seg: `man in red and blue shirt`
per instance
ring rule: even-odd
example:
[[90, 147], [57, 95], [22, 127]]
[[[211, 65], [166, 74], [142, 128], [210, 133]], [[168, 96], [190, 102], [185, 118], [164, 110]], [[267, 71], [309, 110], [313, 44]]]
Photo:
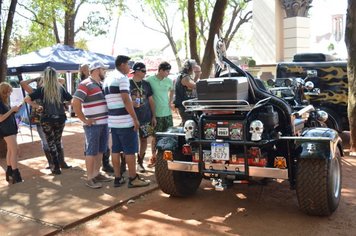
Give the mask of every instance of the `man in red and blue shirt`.
[[109, 133], [108, 126], [108, 111], [107, 106], [102, 89], [102, 81], [104, 80], [107, 67], [101, 61], [96, 61], [90, 65], [89, 69], [90, 71], [90, 77], [81, 82], [73, 96], [73, 100], [72, 104], [77, 117], [82, 121], [86, 139], [85, 152], [86, 158], [87, 180], [86, 185], [91, 188], [101, 188], [102, 186], [101, 182], [107, 182], [112, 180], [106, 177], [100, 173], [101, 162], [101, 158], [104, 152], [107, 150]]

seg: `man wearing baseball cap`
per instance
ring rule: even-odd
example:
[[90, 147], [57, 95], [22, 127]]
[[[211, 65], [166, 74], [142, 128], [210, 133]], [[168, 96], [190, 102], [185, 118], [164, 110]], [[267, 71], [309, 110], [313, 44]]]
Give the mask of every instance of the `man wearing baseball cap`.
[[94, 61], [89, 67], [90, 73], [90, 77], [82, 81], [79, 85], [73, 96], [72, 104], [77, 117], [82, 121], [85, 134], [85, 138], [86, 142], [85, 147], [85, 155], [87, 174], [87, 178], [86, 185], [91, 188], [101, 188], [102, 186], [101, 182], [107, 182], [113, 180], [106, 177], [100, 173], [101, 161], [103, 153], [107, 150], [108, 146], [109, 131], [108, 128], [108, 109], [102, 89], [102, 82], [105, 77], [106, 69], [109, 68], [99, 61]]
[[140, 140], [138, 156], [137, 161], [137, 170], [140, 172], [145, 172], [145, 167], [144, 169], [143, 162], [144, 158], [147, 147], [147, 138], [153, 133], [153, 129], [156, 125], [155, 110], [155, 106], [153, 98], [153, 94], [152, 89], [150, 85], [147, 81], [143, 80], [146, 75], [146, 67], [144, 63], [140, 62], [136, 62], [133, 66], [133, 77], [130, 81], [130, 91], [131, 97], [137, 117], [140, 123], [139, 134], [139, 140]]

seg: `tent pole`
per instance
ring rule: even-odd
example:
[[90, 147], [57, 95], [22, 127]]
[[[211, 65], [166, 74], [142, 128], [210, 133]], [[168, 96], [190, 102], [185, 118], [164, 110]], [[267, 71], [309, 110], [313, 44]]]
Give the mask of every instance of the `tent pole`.
[[[67, 71], [66, 73], [66, 77], [67, 89], [68, 93], [72, 95], [72, 75], [70, 71]], [[68, 107], [69, 114], [70, 120], [72, 116], [72, 107], [70, 104]]]
[[[33, 137], [32, 126], [31, 122], [29, 109], [27, 104], [24, 104], [25, 106], [28, 119], [30, 128], [31, 139], [33, 143]], [[22, 92], [24, 99], [26, 96], [25, 90], [22, 87], [21, 85], [21, 87]], [[19, 82], [21, 82], [23, 80], [22, 75], [21, 73], [19, 76], [18, 74]]]

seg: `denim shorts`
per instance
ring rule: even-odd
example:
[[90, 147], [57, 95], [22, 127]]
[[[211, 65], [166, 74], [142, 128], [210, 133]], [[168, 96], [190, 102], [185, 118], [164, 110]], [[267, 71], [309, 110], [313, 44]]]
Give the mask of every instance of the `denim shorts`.
[[94, 156], [98, 154], [99, 153], [103, 153], [107, 151], [109, 135], [109, 131], [108, 126], [107, 124], [101, 124], [103, 125], [98, 125], [86, 126], [88, 125], [83, 126], [84, 128], [85, 136], [86, 140], [85, 147], [85, 154], [88, 156]]
[[127, 155], [129, 155], [134, 154], [138, 152], [138, 135], [136, 131], [135, 132], [133, 127], [129, 127], [131, 128], [111, 128], [112, 140], [112, 153], [118, 153], [122, 152]]

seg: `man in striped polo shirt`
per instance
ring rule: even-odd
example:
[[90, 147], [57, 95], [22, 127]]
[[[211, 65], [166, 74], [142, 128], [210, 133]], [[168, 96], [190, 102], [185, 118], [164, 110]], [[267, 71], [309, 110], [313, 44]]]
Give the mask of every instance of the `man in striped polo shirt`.
[[130, 58], [126, 56], [118, 55], [115, 61], [115, 65], [117, 70], [116, 74], [106, 79], [104, 83], [104, 93], [108, 108], [108, 124], [111, 129], [112, 139], [112, 161], [113, 163], [115, 176], [114, 187], [118, 187], [125, 182], [120, 171], [120, 152], [124, 153], [126, 162], [128, 166], [128, 171], [129, 177], [128, 186], [129, 188], [136, 187], [141, 187], [148, 186], [150, 182], [140, 177], [136, 172], [136, 160], [135, 155], [138, 151], [138, 136], [137, 132], [140, 125], [135, 112], [134, 109], [130, 94], [130, 83], [127, 75], [130, 71], [129, 62]]
[[79, 85], [73, 96], [72, 106], [78, 118], [82, 121], [86, 139], [85, 148], [87, 176], [86, 185], [91, 188], [101, 188], [102, 186], [101, 182], [110, 182], [112, 179], [106, 177], [100, 173], [101, 159], [103, 152], [107, 151], [109, 133], [107, 121], [107, 117], [108, 113], [107, 106], [102, 89], [102, 81], [104, 80], [107, 67], [101, 61], [96, 61], [90, 65], [89, 69], [90, 71], [90, 77], [82, 81]]

